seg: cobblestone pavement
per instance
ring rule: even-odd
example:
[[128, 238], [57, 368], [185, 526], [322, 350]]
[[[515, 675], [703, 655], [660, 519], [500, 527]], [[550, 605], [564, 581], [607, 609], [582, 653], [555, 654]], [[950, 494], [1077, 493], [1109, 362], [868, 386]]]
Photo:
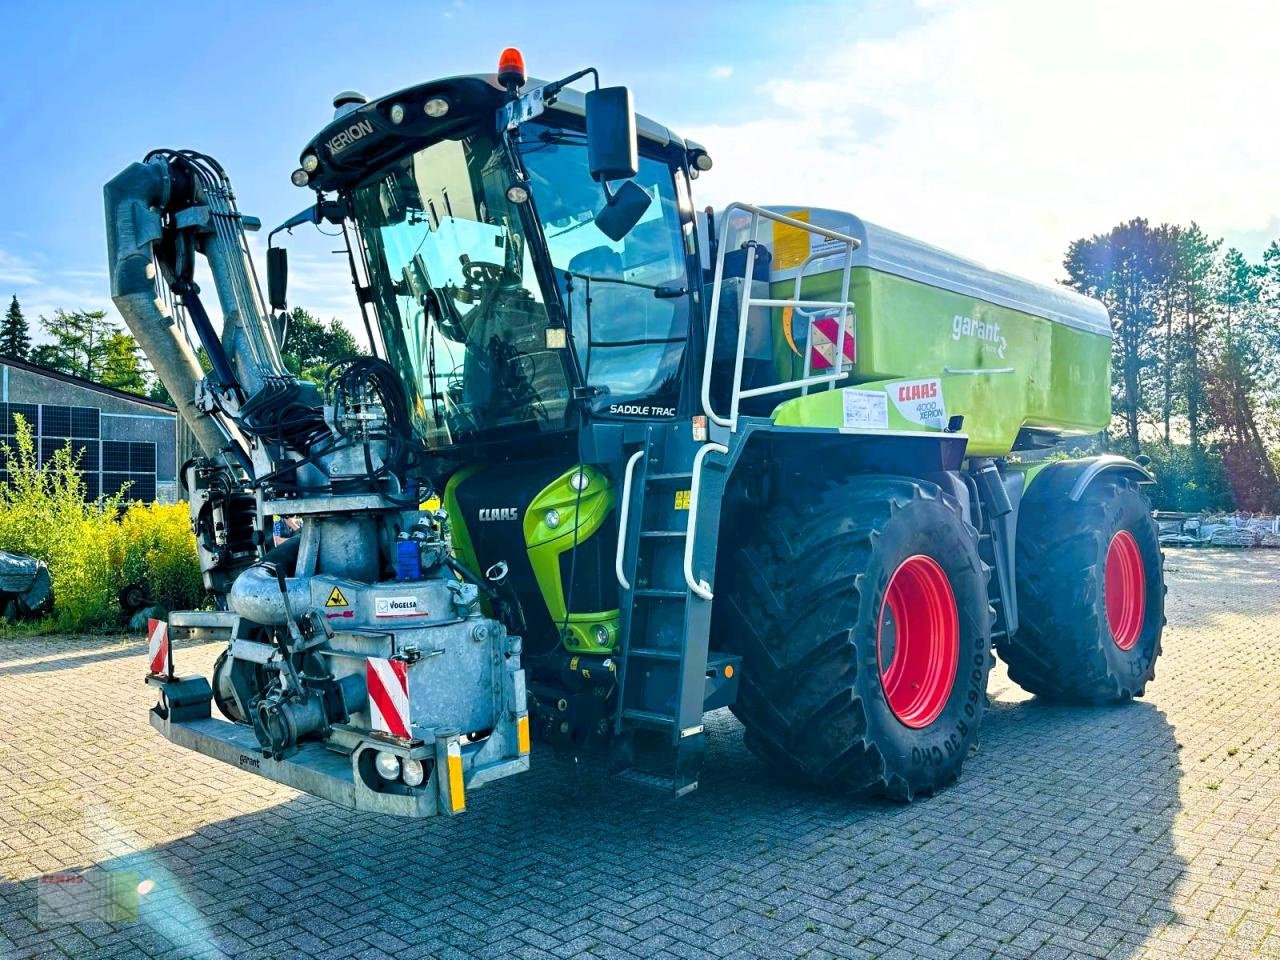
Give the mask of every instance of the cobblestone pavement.
[[[1114, 709], [1054, 709], [1030, 701], [997, 669], [981, 748], [957, 786], [911, 807], [842, 801], [781, 782], [743, 749], [740, 726], [725, 712], [711, 718], [712, 741], [701, 790], [684, 800], [667, 800], [537, 752], [533, 771], [475, 792], [463, 818], [420, 823], [354, 814], [166, 744], [147, 724], [141, 641], [0, 641], [0, 956], [619, 957], [1280, 957], [1280, 553], [1182, 552], [1169, 552], [1169, 625], [1160, 673], [1145, 701]], [[136, 872], [144, 883], [137, 922], [38, 925], [36, 907], [39, 876], [93, 865]], [[208, 645], [180, 655], [180, 665], [208, 667], [217, 650]]]

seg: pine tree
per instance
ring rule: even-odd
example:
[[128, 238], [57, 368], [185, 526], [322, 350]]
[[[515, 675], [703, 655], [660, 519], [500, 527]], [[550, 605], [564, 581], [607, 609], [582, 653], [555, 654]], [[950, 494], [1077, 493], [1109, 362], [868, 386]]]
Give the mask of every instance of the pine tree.
[[13, 295], [8, 309], [0, 326], [0, 354], [22, 360], [29, 359], [31, 346], [29, 325], [22, 311], [17, 296]]
[[147, 395], [147, 386], [137, 343], [131, 335], [122, 331], [116, 331], [108, 337], [106, 358], [98, 381], [105, 386], [140, 395]]

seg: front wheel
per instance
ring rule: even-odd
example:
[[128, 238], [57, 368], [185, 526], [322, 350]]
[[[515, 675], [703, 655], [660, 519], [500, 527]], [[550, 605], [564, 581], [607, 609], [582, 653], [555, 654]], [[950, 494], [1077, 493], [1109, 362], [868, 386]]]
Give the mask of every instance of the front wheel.
[[885, 795], [905, 801], [953, 782], [977, 740], [990, 664], [991, 609], [987, 597], [987, 571], [978, 554], [977, 538], [955, 501], [934, 484], [901, 477], [856, 477], [831, 487], [805, 504], [780, 507], [761, 526], [756, 539], [737, 554], [724, 612], [724, 642], [743, 656], [739, 698], [733, 709], [746, 728], [746, 745], [769, 764], [815, 783], [850, 792]]

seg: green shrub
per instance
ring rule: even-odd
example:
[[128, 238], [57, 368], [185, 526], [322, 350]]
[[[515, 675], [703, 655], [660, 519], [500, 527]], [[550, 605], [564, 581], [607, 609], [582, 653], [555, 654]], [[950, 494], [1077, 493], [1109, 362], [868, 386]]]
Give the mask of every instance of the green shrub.
[[150, 601], [167, 610], [196, 608], [203, 605], [206, 600], [186, 504], [135, 504], [129, 508], [121, 523], [124, 547], [122, 578], [125, 584], [141, 584], [146, 588]]
[[84, 482], [69, 444], [40, 465], [30, 427], [19, 417], [14, 444], [4, 452], [9, 483], [0, 485], [0, 550], [32, 555], [48, 564], [54, 591], [54, 610], [46, 626], [55, 630], [73, 632], [104, 630], [118, 625], [120, 618], [118, 599], [120, 562], [122, 558], [121, 528], [117, 520], [120, 509], [119, 495], [86, 504]]
[[14, 444], [3, 452], [9, 482], [0, 484], [0, 550], [30, 555], [44, 561], [49, 568], [54, 594], [53, 613], [34, 629], [55, 632], [92, 632], [119, 629], [125, 624], [118, 593], [126, 583], [142, 583], [151, 600], [167, 608], [198, 606], [204, 600], [195, 548], [184, 505], [123, 505], [127, 492], [89, 502], [76, 457], [68, 444], [40, 465], [30, 427], [18, 417]]
[[1151, 491], [1153, 505], [1158, 509], [1183, 512], [1220, 511], [1233, 509], [1233, 498], [1220, 452], [1212, 445], [1203, 448], [1197, 456], [1188, 444], [1176, 444], [1166, 447], [1161, 441], [1142, 444], [1142, 452], [1151, 458], [1150, 468], [1156, 479], [1156, 485]]

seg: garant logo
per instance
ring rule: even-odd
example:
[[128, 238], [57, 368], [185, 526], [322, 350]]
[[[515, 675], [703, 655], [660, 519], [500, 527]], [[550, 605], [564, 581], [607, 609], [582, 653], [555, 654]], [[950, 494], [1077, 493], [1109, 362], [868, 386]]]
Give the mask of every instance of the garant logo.
[[969, 336], [994, 346], [999, 359], [1004, 359], [1007, 346], [1007, 340], [1000, 332], [1000, 327], [998, 323], [975, 320], [971, 317], [963, 315], [954, 315], [953, 320], [952, 340], [957, 342], [964, 336]]
[[331, 155], [337, 155], [354, 143], [373, 133], [374, 129], [372, 123], [367, 119], [361, 119], [327, 141], [326, 145]]
[[509, 507], [507, 508], [483, 508], [478, 511], [478, 520], [483, 521], [511, 521], [519, 519], [519, 508]]
[[938, 395], [938, 385], [937, 381], [933, 380], [899, 386], [898, 391], [898, 402], [904, 402], [926, 399], [936, 399]]

